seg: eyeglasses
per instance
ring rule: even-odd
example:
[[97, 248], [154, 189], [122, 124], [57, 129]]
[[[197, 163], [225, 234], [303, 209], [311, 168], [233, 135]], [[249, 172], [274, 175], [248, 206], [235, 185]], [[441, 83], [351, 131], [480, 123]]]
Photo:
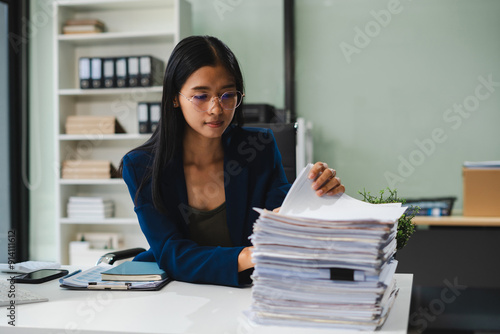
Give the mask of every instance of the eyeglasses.
[[213, 102], [214, 98], [218, 99], [219, 103], [224, 110], [233, 110], [241, 104], [244, 94], [238, 91], [228, 91], [219, 96], [211, 96], [208, 94], [204, 93], [193, 95], [191, 99], [187, 97], [180, 92], [178, 93], [193, 104], [198, 112], [205, 112], [211, 110], [213, 106]]

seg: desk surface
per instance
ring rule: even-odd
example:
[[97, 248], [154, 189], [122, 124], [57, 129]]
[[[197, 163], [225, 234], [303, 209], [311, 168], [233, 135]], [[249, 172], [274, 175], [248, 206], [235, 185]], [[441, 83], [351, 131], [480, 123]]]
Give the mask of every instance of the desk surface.
[[[24, 284], [18, 286], [49, 298], [49, 302], [16, 305], [16, 328], [7, 324], [6, 307], [1, 313], [0, 330], [3, 334], [15, 333], [163, 333], [266, 334], [296, 334], [305, 333], [310, 334], [341, 333], [353, 331], [336, 331], [319, 329], [266, 326], [258, 326], [249, 322], [242, 312], [251, 306], [251, 288], [234, 288], [211, 285], [192, 284], [174, 281], [159, 291], [148, 292], [130, 291], [76, 291], [61, 289], [57, 280], [36, 285]], [[395, 274], [400, 290], [394, 305], [380, 333], [407, 333], [413, 274]], [[6, 279], [9, 275], [1, 273], [0, 279]]]
[[450, 216], [433, 217], [427, 216], [416, 216], [411, 220], [417, 225], [442, 226], [447, 226], [482, 227], [487, 227], [500, 226], [500, 217], [473, 217], [455, 216]]

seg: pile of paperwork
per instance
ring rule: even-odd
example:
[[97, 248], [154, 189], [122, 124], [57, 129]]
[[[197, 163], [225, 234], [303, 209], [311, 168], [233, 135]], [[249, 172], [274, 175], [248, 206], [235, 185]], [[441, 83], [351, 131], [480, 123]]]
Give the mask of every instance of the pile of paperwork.
[[344, 194], [340, 195], [317, 197], [311, 187], [312, 181], [306, 178], [312, 165], [308, 165], [294, 183], [279, 213], [258, 209], [260, 216], [255, 224], [251, 240], [254, 245], [253, 258], [255, 269], [253, 277], [252, 304], [247, 314], [255, 323], [294, 326], [307, 326], [349, 329], [374, 330], [383, 324], [396, 297], [398, 290], [394, 275], [398, 263], [393, 257], [396, 250], [397, 221], [406, 209], [399, 204], [372, 204], [359, 201]]

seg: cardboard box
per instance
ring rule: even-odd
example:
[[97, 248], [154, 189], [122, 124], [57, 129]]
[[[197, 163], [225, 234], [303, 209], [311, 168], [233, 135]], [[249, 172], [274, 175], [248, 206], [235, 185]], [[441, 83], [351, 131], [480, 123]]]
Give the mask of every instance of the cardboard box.
[[500, 168], [463, 168], [463, 188], [464, 194], [463, 215], [466, 216], [500, 217]]

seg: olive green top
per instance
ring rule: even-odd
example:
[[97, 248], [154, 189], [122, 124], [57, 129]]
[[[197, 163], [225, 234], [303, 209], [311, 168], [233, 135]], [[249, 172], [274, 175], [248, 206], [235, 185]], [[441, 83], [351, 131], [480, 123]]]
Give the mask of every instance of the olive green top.
[[226, 219], [226, 205], [225, 202], [218, 207], [212, 210], [206, 211], [199, 210], [191, 207], [188, 208], [189, 226], [191, 237], [192, 240], [203, 246], [213, 246], [232, 247], [232, 243], [230, 237]]

